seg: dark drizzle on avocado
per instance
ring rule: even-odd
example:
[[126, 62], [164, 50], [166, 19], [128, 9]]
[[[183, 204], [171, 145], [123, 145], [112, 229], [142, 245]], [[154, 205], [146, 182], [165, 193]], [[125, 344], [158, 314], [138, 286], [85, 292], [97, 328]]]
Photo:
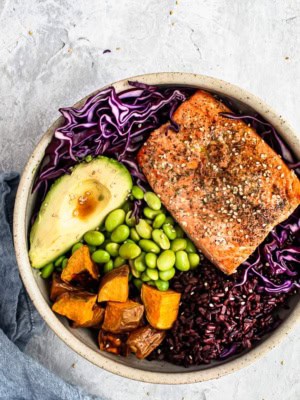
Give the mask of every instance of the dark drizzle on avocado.
[[103, 200], [104, 196], [100, 195], [98, 199], [90, 192], [88, 191], [81, 196], [77, 199], [77, 204], [75, 209], [73, 212], [73, 216], [77, 217], [82, 220], [90, 216], [95, 210], [98, 205], [98, 201], [99, 201]]

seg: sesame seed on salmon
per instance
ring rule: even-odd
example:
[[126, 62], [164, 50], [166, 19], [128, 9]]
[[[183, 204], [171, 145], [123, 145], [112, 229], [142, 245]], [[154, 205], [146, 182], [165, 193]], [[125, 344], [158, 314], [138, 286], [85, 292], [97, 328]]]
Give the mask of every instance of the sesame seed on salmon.
[[198, 90], [193, 96], [178, 107], [172, 118], [179, 124], [179, 133], [175, 132], [166, 124], [153, 131], [137, 155], [139, 165], [153, 190], [160, 196], [162, 202], [198, 248], [219, 268], [227, 274], [234, 273], [239, 265], [247, 259], [275, 226], [286, 219], [300, 203], [300, 182], [293, 171], [288, 168], [282, 160], [253, 129], [241, 120], [234, 120], [221, 116], [220, 112], [231, 112], [224, 104], [205, 91]]

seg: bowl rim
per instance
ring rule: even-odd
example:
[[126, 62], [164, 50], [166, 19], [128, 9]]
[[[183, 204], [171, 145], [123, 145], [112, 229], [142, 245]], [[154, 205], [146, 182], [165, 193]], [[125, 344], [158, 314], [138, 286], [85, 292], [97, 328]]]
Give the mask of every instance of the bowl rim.
[[[53, 134], [54, 130], [62, 121], [62, 117], [59, 117], [42, 136], [30, 157], [25, 167], [20, 180], [15, 202], [13, 224], [13, 234], [16, 256], [20, 274], [25, 287], [34, 305], [47, 324], [55, 333], [61, 339], [74, 351], [100, 368], [123, 377], [149, 383], [164, 384], [187, 384], [216, 379], [245, 367], [264, 355], [280, 343], [300, 319], [300, 301], [292, 312], [272, 334], [248, 352], [226, 363], [197, 371], [182, 370], [181, 372], [156, 372], [136, 368], [119, 363], [115, 360], [104, 357], [101, 353], [90, 348], [71, 333], [63, 324], [53, 312], [44, 298], [37, 284], [28, 258], [27, 245], [27, 234], [25, 224], [26, 209], [33, 179], [33, 175], [43, 156], [45, 148]], [[263, 101], [258, 97], [239, 87], [223, 80], [208, 76], [190, 73], [172, 72], [162, 72], [136, 76], [120, 80], [112, 84], [107, 85], [87, 96], [74, 105], [79, 107], [88, 97], [110, 86], [114, 86], [118, 92], [127, 87], [129, 80], [135, 80], [152, 85], [159, 84], [189, 85], [218, 92], [232, 97], [259, 111], [261, 115], [271, 122], [276, 129], [288, 140], [300, 145], [300, 137], [285, 120]]]

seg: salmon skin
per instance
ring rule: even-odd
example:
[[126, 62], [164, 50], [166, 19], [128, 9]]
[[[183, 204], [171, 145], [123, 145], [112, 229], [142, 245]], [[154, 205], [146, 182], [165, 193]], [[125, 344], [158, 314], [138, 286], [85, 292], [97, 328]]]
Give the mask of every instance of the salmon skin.
[[232, 112], [224, 104], [205, 91], [199, 90], [193, 96], [178, 107], [174, 114], [174, 119], [179, 126], [179, 133], [175, 132], [166, 124], [153, 131], [137, 155], [138, 163], [153, 190], [160, 196], [161, 201], [195, 244], [213, 264], [227, 274], [233, 274], [239, 265], [247, 259], [275, 226], [286, 219], [300, 203], [300, 183], [294, 172], [286, 166], [279, 155], [275, 153], [253, 129], [241, 120], [234, 120], [221, 116], [220, 112]]

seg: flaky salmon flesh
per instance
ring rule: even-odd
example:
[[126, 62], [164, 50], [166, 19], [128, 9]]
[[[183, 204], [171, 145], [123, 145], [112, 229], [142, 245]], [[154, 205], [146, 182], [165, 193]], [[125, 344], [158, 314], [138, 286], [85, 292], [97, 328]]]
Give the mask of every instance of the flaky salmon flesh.
[[275, 226], [286, 219], [300, 203], [300, 183], [294, 172], [289, 169], [282, 160], [253, 129], [241, 120], [234, 120], [221, 116], [220, 112], [231, 112], [223, 103], [205, 91], [198, 90], [192, 97], [179, 106], [174, 115], [174, 119], [179, 125], [179, 133], [170, 129], [168, 123], [152, 132], [137, 155], [138, 163], [154, 192], [159, 195], [164, 205], [203, 254], [216, 266], [227, 274], [231, 274], [249, 257]]

